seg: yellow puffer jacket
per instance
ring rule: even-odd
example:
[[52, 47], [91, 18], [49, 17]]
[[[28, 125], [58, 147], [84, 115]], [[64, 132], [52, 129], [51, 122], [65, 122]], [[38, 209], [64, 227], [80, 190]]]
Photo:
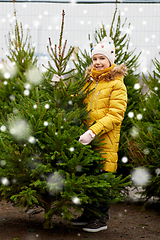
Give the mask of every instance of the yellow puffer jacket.
[[110, 172], [116, 171], [117, 167], [118, 155], [117, 155], [119, 143], [121, 125], [127, 105], [127, 91], [123, 81], [124, 76], [127, 72], [125, 64], [119, 65], [114, 64], [108, 69], [107, 73], [103, 74], [98, 78], [96, 79], [96, 75], [91, 72], [92, 66], [88, 68], [87, 73], [88, 77], [86, 85], [92, 81], [88, 89], [90, 92], [87, 96], [84, 102], [87, 104], [87, 110], [90, 111], [89, 116], [88, 126], [96, 135], [101, 133], [100, 138], [105, 144], [99, 148], [103, 158], [105, 158], [105, 163], [104, 170]]

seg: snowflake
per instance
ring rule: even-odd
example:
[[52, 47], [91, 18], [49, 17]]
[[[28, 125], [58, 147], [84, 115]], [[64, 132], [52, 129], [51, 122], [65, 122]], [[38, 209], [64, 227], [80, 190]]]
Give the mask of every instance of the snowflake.
[[160, 175], [160, 168], [157, 168], [155, 171], [156, 174], [159, 175]]
[[142, 114], [137, 114], [137, 119], [140, 120], [144, 117], [143, 116]]
[[148, 170], [144, 168], [140, 167], [139, 167], [135, 169], [134, 169], [131, 174], [132, 179], [134, 184], [137, 185], [146, 185], [148, 182], [150, 178], [150, 175]]
[[5, 160], [1, 160], [0, 163], [1, 166], [5, 166], [6, 165], [6, 161]]
[[16, 139], [21, 140], [28, 139], [29, 136], [31, 132], [31, 129], [29, 125], [26, 120], [20, 118], [16, 118], [18, 119], [13, 120], [10, 122], [9, 123], [9, 131]]
[[6, 81], [4, 81], [4, 85], [7, 85], [9, 83]]
[[2, 127], [0, 128], [2, 132], [6, 131], [6, 127], [3, 125], [4, 126], [0, 126]]
[[32, 136], [31, 135], [28, 139], [28, 140], [31, 144], [35, 144], [36, 143], [36, 139]]
[[134, 117], [134, 113], [133, 112], [129, 112], [128, 115], [129, 118], [133, 118]]
[[15, 96], [14, 95], [10, 95], [9, 98], [12, 102], [13, 101], [15, 100]]
[[74, 147], [70, 147], [69, 151], [70, 150], [72, 152], [74, 152], [75, 148], [74, 150]]
[[26, 75], [27, 79], [28, 82], [35, 85], [39, 85], [42, 81], [42, 75], [38, 69], [34, 67], [33, 67], [28, 70]]
[[134, 85], [134, 89], [138, 90], [139, 88], [140, 90], [140, 86], [141, 87], [139, 83], [137, 83]]
[[72, 100], [69, 100], [68, 103], [70, 105], [74, 104], [73, 103]]
[[49, 104], [45, 104], [45, 108], [48, 109], [49, 109], [50, 105]]
[[148, 153], [149, 155], [149, 151], [150, 152], [148, 148], [144, 148], [146, 149], [143, 149], [143, 153], [147, 155]]
[[30, 92], [29, 90], [25, 90], [24, 93], [25, 96], [27, 96], [31, 93]]
[[24, 85], [25, 89], [29, 89], [27, 90], [31, 89], [31, 85], [29, 83], [25, 83]]
[[10, 73], [6, 72], [4, 75], [5, 78], [8, 79], [10, 78]]
[[50, 195], [54, 195], [53, 194], [58, 192], [61, 191], [64, 185], [64, 180], [63, 182], [64, 178], [63, 177], [60, 173], [56, 172], [52, 172], [54, 173], [50, 173], [47, 180], [47, 186], [48, 190], [50, 193]]
[[48, 126], [48, 122], [46, 120], [44, 123], [44, 126]]
[[3, 177], [1, 179], [1, 183], [6, 186], [7, 186], [11, 183], [10, 182], [7, 178]]
[[128, 162], [128, 158], [125, 156], [124, 157], [123, 156], [121, 160], [123, 163], [127, 163]]
[[79, 198], [75, 196], [75, 197], [72, 198], [72, 202], [77, 205], [81, 204], [80, 203], [80, 199]]
[[130, 131], [131, 136], [135, 138], [138, 137], [139, 133], [139, 129], [135, 126], [133, 126]]

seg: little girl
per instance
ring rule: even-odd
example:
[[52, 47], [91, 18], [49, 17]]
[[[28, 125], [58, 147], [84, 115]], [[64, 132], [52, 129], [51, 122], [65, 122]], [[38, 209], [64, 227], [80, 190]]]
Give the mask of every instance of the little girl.
[[123, 81], [124, 76], [127, 72], [125, 64], [117, 65], [114, 64], [115, 56], [115, 47], [113, 41], [110, 37], [105, 37], [101, 42], [96, 45], [92, 52], [92, 65], [87, 70], [88, 77], [86, 85], [92, 82], [87, 90], [92, 90], [86, 98], [84, 102], [87, 103], [87, 110], [90, 111], [89, 115], [90, 121], [89, 119], [88, 126], [89, 130], [79, 137], [79, 142], [85, 145], [89, 144], [94, 138], [97, 134], [101, 134], [100, 138], [105, 140], [101, 141], [106, 144], [102, 146], [101, 152], [103, 153], [102, 155], [105, 159], [105, 163], [104, 170], [110, 172], [116, 171], [117, 167], [117, 163], [118, 157], [117, 155], [120, 135], [120, 131], [121, 125], [123, 119], [127, 104], [127, 93], [126, 88]]
[[[80, 142], [85, 145], [89, 144], [94, 138], [98, 134], [100, 134], [100, 138], [104, 144], [99, 148], [100, 152], [103, 153], [102, 156], [105, 160], [104, 171], [109, 172], [116, 171], [117, 167], [118, 155], [117, 155], [119, 143], [120, 136], [120, 132], [121, 124], [123, 119], [127, 104], [127, 91], [123, 81], [124, 76], [127, 74], [127, 70], [125, 64], [118, 65], [114, 64], [115, 56], [115, 47], [113, 41], [110, 37], [105, 37], [102, 41], [97, 44], [92, 51], [92, 65], [88, 68], [86, 72], [88, 76], [86, 85], [90, 84], [88, 89], [89, 93], [84, 101], [87, 105], [87, 109], [89, 112], [88, 130], [84, 134], [80, 136], [79, 141]], [[98, 219], [93, 219], [82, 229], [85, 231], [92, 232], [96, 232], [107, 229], [106, 221], [109, 218], [105, 217], [102, 217]]]

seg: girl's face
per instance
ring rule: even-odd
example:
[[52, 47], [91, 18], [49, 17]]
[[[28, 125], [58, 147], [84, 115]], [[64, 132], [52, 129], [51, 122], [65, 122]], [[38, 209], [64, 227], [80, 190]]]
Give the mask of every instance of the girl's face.
[[102, 70], [110, 67], [111, 66], [110, 62], [106, 56], [102, 54], [95, 54], [92, 58], [93, 66], [97, 71], [100, 70]]

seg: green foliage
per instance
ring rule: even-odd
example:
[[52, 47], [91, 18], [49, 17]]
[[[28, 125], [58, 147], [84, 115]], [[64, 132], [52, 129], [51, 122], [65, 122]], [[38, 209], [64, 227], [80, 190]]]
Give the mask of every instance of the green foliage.
[[0, 102], [0, 112], [4, 117], [13, 110], [10, 106], [12, 101], [17, 101], [19, 97], [18, 96], [19, 94], [23, 96], [25, 88], [25, 83], [27, 83], [26, 74], [27, 70], [32, 67], [36, 66], [37, 61], [37, 57], [35, 57], [35, 47], [32, 46], [31, 41], [31, 36], [29, 36], [29, 30], [28, 30], [26, 35], [24, 38], [24, 33], [23, 29], [22, 24], [18, 24], [17, 20], [16, 19], [14, 28], [9, 32], [7, 36], [5, 36], [9, 54], [7, 56], [6, 54], [7, 60], [2, 60], [1, 62], [0, 75], [0, 93], [1, 97]]
[[[27, 209], [31, 209], [37, 206], [42, 207], [45, 211], [44, 229], [52, 227], [52, 216], [55, 214], [69, 220], [77, 209], [82, 211], [82, 206], [92, 206], [89, 211], [99, 214], [98, 206], [107, 200], [110, 203], [115, 203], [124, 199], [121, 189], [127, 184], [127, 179], [118, 178], [112, 173], [107, 175], [101, 174], [99, 170], [103, 168], [103, 160], [100, 156], [99, 152], [94, 150], [94, 146], [100, 143], [95, 139], [92, 145], [85, 146], [78, 142], [79, 137], [86, 129], [84, 121], [89, 116], [83, 103], [85, 96], [82, 90], [85, 83], [85, 77], [75, 81], [73, 78], [74, 74], [74, 70], [66, 71], [67, 65], [74, 48], [70, 48], [65, 55], [66, 45], [66, 41], [62, 47], [62, 39], [64, 24], [64, 11], [63, 11], [60, 37], [58, 46], [52, 49], [51, 39], [49, 39], [48, 53], [51, 59], [45, 73], [39, 73], [43, 76], [39, 83], [35, 81], [37, 70], [33, 71], [33, 82], [28, 80], [26, 76], [29, 70], [23, 75], [23, 67], [19, 68], [18, 75], [12, 77], [13, 86], [16, 85], [17, 78], [21, 80], [22, 89], [24, 90], [24, 84], [31, 84], [26, 96], [20, 88], [16, 88], [16, 100], [9, 103], [10, 111], [0, 118], [1, 127], [0, 136], [0, 177], [1, 181], [0, 188], [0, 200], [4, 199], [13, 202], [18, 206]], [[28, 61], [25, 66], [30, 66], [32, 59], [32, 52], [29, 47], [25, 48], [26, 40], [24, 44], [18, 31], [16, 31], [16, 38], [23, 49], [27, 49], [26, 53], [18, 50], [15, 54], [10, 56], [9, 59], [19, 66], [18, 55], [23, 52], [23, 57], [29, 54]], [[52, 82], [54, 73], [60, 77], [60, 82]], [[4, 94], [7, 100], [8, 92], [3, 88]], [[2, 112], [5, 110], [2, 105]]]
[[[119, 151], [118, 153], [119, 155], [118, 174], [123, 174], [124, 177], [130, 174], [131, 167], [130, 163], [128, 164], [121, 162], [122, 157], [126, 156], [127, 148], [127, 141], [126, 139], [129, 134], [130, 129], [132, 126], [132, 122], [128, 115], [129, 112], [136, 112], [139, 108], [139, 100], [140, 98], [144, 99], [142, 93], [142, 87], [138, 88], [139, 89], [135, 88], [135, 84], [139, 83], [139, 77], [140, 79], [139, 73], [136, 72], [139, 65], [138, 60], [141, 53], [135, 56], [135, 50], [130, 51], [129, 48], [130, 41], [130, 37], [128, 33], [123, 34], [123, 30], [125, 27], [127, 18], [122, 25], [120, 15], [119, 13], [117, 18], [117, 12], [118, 10], [116, 6], [110, 29], [109, 35], [114, 41], [116, 49], [116, 55], [117, 59], [115, 61], [116, 64], [120, 64], [125, 63], [128, 69], [128, 74], [124, 78], [124, 82], [127, 88], [128, 100], [127, 104], [127, 108], [121, 129], [120, 142]], [[92, 64], [92, 60], [89, 54], [85, 49], [84, 52], [80, 51], [80, 55], [77, 54], [78, 62], [74, 61], [77, 71], [76, 80], [85, 75], [85, 71], [88, 66]], [[95, 43], [97, 43], [103, 39], [104, 37], [108, 35], [104, 24], [102, 22], [102, 26], [100, 29], [96, 29], [94, 35]], [[93, 46], [93, 43], [90, 43], [90, 53]], [[130, 28], [130, 23], [128, 26], [128, 31]], [[89, 41], [91, 38], [89, 34]]]
[[145, 96], [145, 101], [141, 102], [139, 113], [143, 114], [141, 120], [133, 119], [134, 131], [131, 131], [132, 139], [131, 137], [128, 141], [130, 147], [129, 150], [130, 157], [133, 162], [133, 166], [145, 166], [148, 170], [151, 176], [149, 183], [143, 187], [142, 195], [146, 201], [152, 197], [157, 197], [157, 201], [160, 201], [160, 141], [159, 143], [160, 135], [160, 77], [160, 63], [156, 58], [153, 62], [154, 66], [155, 64], [156, 70], [152, 74], [148, 73], [148, 78], [144, 75], [143, 78], [144, 82], [148, 85], [149, 90]]

